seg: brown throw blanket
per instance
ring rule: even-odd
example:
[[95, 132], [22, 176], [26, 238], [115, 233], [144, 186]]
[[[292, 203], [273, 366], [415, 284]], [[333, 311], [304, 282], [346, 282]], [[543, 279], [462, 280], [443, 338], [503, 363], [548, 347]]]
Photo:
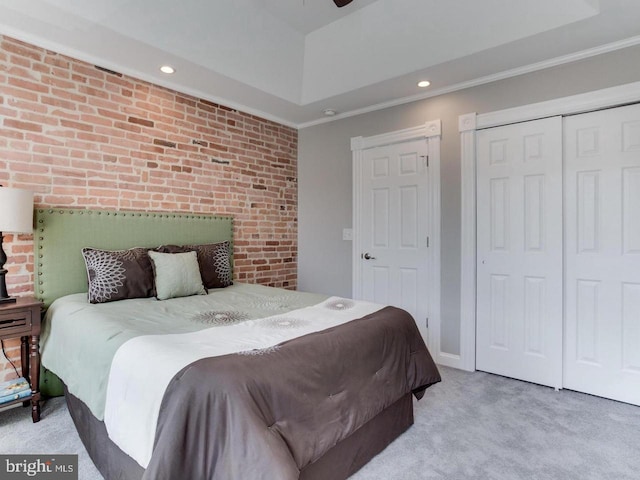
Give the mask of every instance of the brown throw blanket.
[[421, 399], [427, 387], [440, 381], [440, 376], [411, 316], [404, 311], [393, 307], [386, 307], [378, 312], [340, 326], [294, 339], [255, 355], [236, 354], [202, 359], [186, 367], [173, 378], [164, 395], [156, 432], [154, 453], [143, 478], [150, 480], [200, 479], [223, 480], [297, 480], [301, 470], [409, 392]]

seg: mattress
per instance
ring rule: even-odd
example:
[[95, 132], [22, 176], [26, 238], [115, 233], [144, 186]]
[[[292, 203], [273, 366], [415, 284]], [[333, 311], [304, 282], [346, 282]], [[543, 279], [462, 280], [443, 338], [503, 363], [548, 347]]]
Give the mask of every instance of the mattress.
[[168, 300], [138, 299], [90, 305], [82, 293], [57, 299], [48, 310], [41, 342], [42, 364], [62, 378], [72, 396], [82, 401], [97, 421], [104, 421], [109, 439], [146, 470], [143, 478], [262, 478], [296, 479], [306, 469], [412, 391], [419, 399], [426, 388], [441, 379], [411, 316], [400, 309], [346, 299], [252, 285], [238, 284], [203, 295]]

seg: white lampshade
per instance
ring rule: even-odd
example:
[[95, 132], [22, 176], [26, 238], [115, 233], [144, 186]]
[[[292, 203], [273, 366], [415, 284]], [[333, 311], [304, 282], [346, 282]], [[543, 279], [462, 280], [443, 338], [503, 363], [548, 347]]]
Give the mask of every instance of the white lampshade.
[[33, 230], [33, 192], [29, 190], [14, 188], [0, 187], [0, 232], [15, 233], [31, 233]]

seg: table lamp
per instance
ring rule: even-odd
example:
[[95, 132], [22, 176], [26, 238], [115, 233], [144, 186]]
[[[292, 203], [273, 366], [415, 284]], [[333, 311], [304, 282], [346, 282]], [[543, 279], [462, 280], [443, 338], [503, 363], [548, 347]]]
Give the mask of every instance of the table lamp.
[[7, 271], [4, 267], [7, 257], [2, 247], [3, 233], [31, 233], [33, 230], [33, 192], [28, 190], [3, 187], [0, 184], [0, 304], [15, 302], [16, 298], [8, 296], [5, 279]]

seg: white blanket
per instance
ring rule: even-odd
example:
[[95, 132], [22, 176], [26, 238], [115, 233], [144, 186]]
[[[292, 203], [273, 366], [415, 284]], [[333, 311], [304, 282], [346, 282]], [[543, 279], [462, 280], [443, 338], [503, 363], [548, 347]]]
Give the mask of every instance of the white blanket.
[[182, 334], [154, 335], [139, 336], [129, 340], [118, 349], [114, 357], [109, 376], [104, 420], [109, 437], [126, 453], [146, 469], [151, 457], [159, 411], [165, 390], [173, 377], [186, 366], [199, 359], [237, 353], [258, 354], [287, 340], [336, 326], [378, 311], [385, 306], [372, 303], [332, 297], [314, 306], [295, 310], [285, 314]]

